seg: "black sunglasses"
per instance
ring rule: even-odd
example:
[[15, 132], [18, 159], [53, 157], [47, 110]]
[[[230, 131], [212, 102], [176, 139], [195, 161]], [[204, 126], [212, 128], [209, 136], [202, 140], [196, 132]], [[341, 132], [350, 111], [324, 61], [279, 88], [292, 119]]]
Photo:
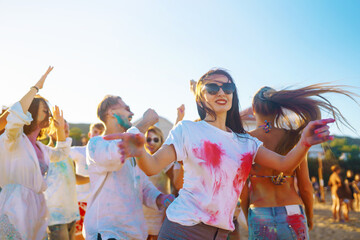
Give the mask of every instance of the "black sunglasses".
[[205, 84], [205, 90], [211, 95], [215, 95], [220, 91], [220, 87], [222, 89], [225, 94], [232, 94], [235, 90], [235, 85], [232, 83], [225, 83], [220, 86], [215, 83], [208, 83], [210, 84]]
[[147, 143], [151, 143], [149, 142], [154, 141], [156, 143], [160, 142], [159, 141], [159, 138], [156, 137], [154, 138], [149, 137], [146, 139]]

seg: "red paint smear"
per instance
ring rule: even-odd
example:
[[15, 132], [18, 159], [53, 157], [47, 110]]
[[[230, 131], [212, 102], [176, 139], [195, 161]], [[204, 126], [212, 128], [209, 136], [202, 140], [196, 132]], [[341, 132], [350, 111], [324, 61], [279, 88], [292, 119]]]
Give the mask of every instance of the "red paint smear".
[[219, 214], [219, 210], [217, 211], [216, 212], [211, 214], [209, 220], [206, 222], [209, 224], [215, 224], [213, 223], [217, 222], [217, 215]]
[[238, 196], [239, 194], [240, 196], [241, 191], [240, 187], [242, 183], [246, 180], [250, 172], [252, 164], [253, 154], [254, 153], [248, 152], [242, 155], [241, 164], [239, 168], [237, 169], [237, 173], [233, 181], [233, 185], [234, 189]]
[[206, 165], [213, 168], [220, 168], [221, 158], [224, 154], [224, 150], [221, 147], [216, 144], [209, 141], [203, 141], [203, 145], [202, 148], [194, 148], [193, 151], [194, 155], [198, 158], [204, 160]]
[[213, 187], [213, 192], [214, 194], [218, 194], [219, 192], [220, 187], [221, 185], [221, 181], [220, 180], [218, 181], [216, 180]]
[[300, 234], [304, 234], [304, 232], [306, 228], [304, 225], [303, 220], [304, 220], [304, 216], [299, 214], [294, 214], [296, 215], [289, 215], [286, 220], [288, 224], [292, 227], [295, 232], [297, 236], [298, 238]]

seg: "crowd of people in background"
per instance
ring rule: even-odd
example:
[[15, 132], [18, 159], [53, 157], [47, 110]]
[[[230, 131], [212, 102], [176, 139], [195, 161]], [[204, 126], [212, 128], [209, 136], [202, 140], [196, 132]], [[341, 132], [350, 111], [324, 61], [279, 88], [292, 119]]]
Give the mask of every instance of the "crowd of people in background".
[[354, 174], [352, 170], [347, 170], [345, 178], [344, 179], [341, 175], [342, 170], [339, 165], [332, 165], [331, 168], [332, 173], [329, 178], [328, 185], [331, 190], [333, 220], [340, 222], [349, 221], [349, 214], [350, 210], [360, 211], [360, 173]]
[[[200, 119], [192, 121], [183, 120], [185, 113], [184, 104], [177, 108], [177, 119], [167, 139], [157, 124], [159, 117], [154, 109], [148, 109], [136, 126], [131, 123], [133, 112], [120, 96], [106, 95], [96, 108], [100, 123], [91, 124], [88, 135], [82, 139], [83, 146], [72, 146], [72, 140], [69, 136], [69, 124], [64, 118], [63, 112], [57, 105], [51, 110], [47, 100], [38, 94], [54, 67], [49, 67], [45, 73], [20, 100], [2, 111], [0, 121], [0, 239], [57, 239], [61, 240], [74, 239], [106, 240], [123, 239], [228, 239], [229, 233], [238, 230], [237, 215], [241, 206], [249, 229], [249, 239], [267, 238], [274, 239], [308, 239], [313, 225], [313, 196], [320, 198], [316, 178], [310, 181], [306, 155], [311, 146], [333, 139], [330, 135], [328, 124], [336, 120], [349, 126], [339, 110], [322, 95], [330, 92], [351, 97], [356, 96], [336, 85], [318, 84], [292, 90], [277, 90], [264, 86], [254, 96], [252, 106], [257, 125], [255, 130], [247, 132], [241, 120], [237, 88], [230, 74], [222, 69], [213, 69], [204, 74], [197, 82], [191, 81], [191, 90], [194, 94]], [[334, 220], [342, 221], [342, 213], [347, 222], [349, 209], [360, 210], [360, 175], [347, 170], [346, 179], [341, 179], [339, 166], [333, 166], [329, 182], [332, 196]], [[332, 119], [321, 119], [321, 109], [332, 113]], [[344, 211], [339, 210], [344, 205]]]

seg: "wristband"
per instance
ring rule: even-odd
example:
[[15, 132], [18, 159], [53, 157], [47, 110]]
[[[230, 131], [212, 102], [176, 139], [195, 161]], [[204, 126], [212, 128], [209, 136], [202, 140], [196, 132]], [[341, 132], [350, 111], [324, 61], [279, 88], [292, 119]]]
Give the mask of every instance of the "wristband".
[[39, 92], [39, 88], [35, 86], [31, 86], [33, 87], [30, 87], [30, 89], [35, 88], [37, 90], [37, 94]]

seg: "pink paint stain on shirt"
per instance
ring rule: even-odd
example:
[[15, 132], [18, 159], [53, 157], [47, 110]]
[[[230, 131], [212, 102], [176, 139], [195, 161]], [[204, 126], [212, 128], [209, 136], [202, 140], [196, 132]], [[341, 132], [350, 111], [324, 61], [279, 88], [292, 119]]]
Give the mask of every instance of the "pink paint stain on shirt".
[[218, 145], [209, 141], [205, 140], [204, 139], [202, 147], [196, 148], [193, 149], [193, 152], [196, 157], [205, 161], [205, 165], [216, 169], [220, 168], [221, 160], [222, 156], [223, 156], [225, 151]]
[[222, 157], [225, 153], [225, 151], [218, 145], [207, 140], [203, 140], [205, 141], [202, 141], [202, 146], [198, 148], [193, 148], [193, 152], [196, 157], [205, 161], [204, 162], [203, 164], [211, 169], [214, 169], [215, 179], [213, 186], [213, 194], [219, 194], [219, 192], [221, 185], [220, 167], [222, 159]]
[[221, 179], [217, 180], [214, 182], [213, 188], [213, 192], [214, 194], [218, 194], [220, 189], [221, 183]]
[[216, 223], [217, 221], [217, 217], [219, 213], [219, 210], [214, 213], [211, 213], [209, 219], [206, 223], [211, 225], [212, 224]]
[[297, 236], [299, 239], [306, 234], [305, 233], [306, 228], [303, 222], [304, 218], [304, 216], [300, 214], [296, 214], [294, 215], [289, 215], [286, 220], [287, 222], [295, 232]]
[[248, 176], [250, 172], [252, 164], [253, 154], [254, 153], [248, 152], [246, 153], [241, 155], [241, 164], [239, 168], [237, 169], [237, 173], [233, 181], [233, 185], [234, 189], [238, 196], [241, 192], [240, 186], [244, 183]]

